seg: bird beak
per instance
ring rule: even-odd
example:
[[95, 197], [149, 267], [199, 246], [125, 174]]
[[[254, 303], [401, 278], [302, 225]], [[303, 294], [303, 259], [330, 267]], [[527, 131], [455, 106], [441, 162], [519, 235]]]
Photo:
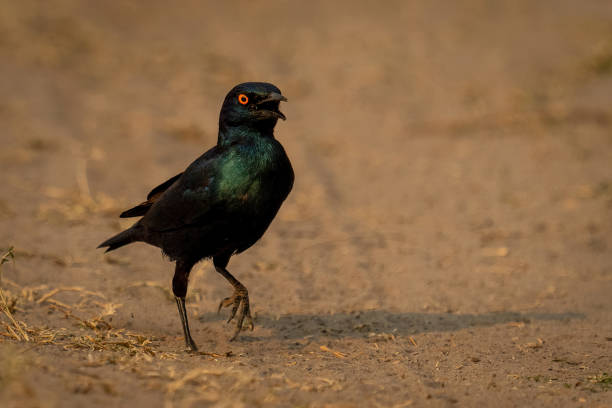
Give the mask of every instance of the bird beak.
[[282, 95], [274, 92], [269, 94], [266, 98], [258, 102], [257, 105], [262, 105], [267, 103], [271, 103], [275, 105], [274, 110], [266, 109], [266, 110], [271, 116], [279, 119], [286, 120], [286, 116], [278, 110], [278, 106], [282, 100], [282, 102], [287, 102], [287, 98]]
[[286, 120], [286, 116], [279, 110], [275, 111], [270, 111], [272, 115], [273, 116], [280, 119], [285, 120]]
[[278, 93], [273, 92], [268, 95], [265, 99], [260, 101], [259, 104], [269, 102], [288, 102], [287, 98], [282, 95]]

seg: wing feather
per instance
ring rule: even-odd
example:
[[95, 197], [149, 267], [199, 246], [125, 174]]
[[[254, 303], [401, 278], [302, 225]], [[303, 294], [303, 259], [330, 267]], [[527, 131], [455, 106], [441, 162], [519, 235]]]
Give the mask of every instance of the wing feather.
[[142, 216], [146, 214], [153, 204], [155, 202], [160, 198], [163, 193], [181, 177], [184, 173], [179, 173], [173, 177], [151, 190], [147, 196], [147, 200], [132, 208], [125, 211], [120, 214], [120, 218], [126, 218]]
[[[201, 223], [216, 215], [217, 207], [221, 205], [214, 193], [219, 176], [218, 172], [220, 163], [218, 159], [223, 150], [217, 147], [213, 147], [193, 162], [175, 182], [171, 184], [163, 194], [159, 196], [141, 221], [150, 231], [166, 232], [180, 229], [190, 225]], [[150, 193], [155, 197], [155, 189]]]

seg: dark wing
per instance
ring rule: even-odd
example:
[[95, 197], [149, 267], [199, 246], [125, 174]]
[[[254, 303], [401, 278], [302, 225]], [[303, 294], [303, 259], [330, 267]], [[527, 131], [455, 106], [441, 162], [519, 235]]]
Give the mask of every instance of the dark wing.
[[132, 208], [127, 210], [120, 214], [120, 218], [125, 218], [143, 216], [167, 189], [173, 184], [181, 177], [183, 173], [179, 173], [179, 174], [173, 177], [151, 190], [147, 196], [147, 200]]
[[141, 222], [150, 231], [164, 232], [175, 231], [191, 225], [205, 224], [209, 221], [221, 215], [219, 211], [225, 207], [224, 199], [216, 194], [221, 177], [221, 170], [226, 158], [223, 149], [214, 147], [191, 164], [179, 179], [166, 190], [154, 203]]

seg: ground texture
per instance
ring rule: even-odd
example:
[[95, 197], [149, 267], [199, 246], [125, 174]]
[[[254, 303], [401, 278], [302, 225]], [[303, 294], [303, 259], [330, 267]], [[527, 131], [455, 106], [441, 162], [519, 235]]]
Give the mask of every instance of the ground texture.
[[[0, 406], [5, 407], [245, 407], [570, 406], [612, 407], [612, 3], [608, 1], [465, 1], [455, 2], [243, 2], [5, 2], [0, 11], [0, 167], [0, 246], [7, 262], [2, 265], [0, 328]], [[184, 353], [181, 328], [170, 288], [173, 267], [156, 249], [139, 243], [104, 256], [95, 246], [131, 222], [117, 218], [120, 211], [140, 202], [151, 188], [177, 173], [215, 142], [219, 108], [226, 92], [235, 84], [249, 80], [274, 82], [290, 100], [282, 109], [289, 119], [277, 126], [277, 135], [294, 161], [296, 187], [261, 242], [231, 262], [229, 268], [249, 289], [257, 328], [228, 343], [232, 330], [216, 312], [218, 302], [232, 290], [206, 261], [194, 269], [187, 301], [193, 334], [203, 353]]]

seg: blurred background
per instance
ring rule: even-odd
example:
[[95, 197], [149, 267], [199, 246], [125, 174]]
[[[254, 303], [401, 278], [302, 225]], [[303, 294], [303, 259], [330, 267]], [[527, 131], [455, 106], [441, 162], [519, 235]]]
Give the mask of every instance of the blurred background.
[[[389, 1], [381, 3], [346, 1], [177, 1], [52, 1], [3, 2], [0, 8], [0, 160], [3, 182], [0, 191], [0, 248], [15, 246], [16, 265], [3, 269], [22, 319], [32, 326], [64, 327], [62, 315], [19, 294], [30, 287], [35, 299], [54, 288], [75, 285], [103, 294], [112, 305], [113, 326], [133, 329], [151, 336], [172, 335], [158, 346], [180, 348], [180, 329], [172, 300], [150, 287], [170, 288], [172, 266], [153, 248], [135, 244], [105, 257], [93, 249], [105, 238], [131, 224], [116, 217], [122, 210], [140, 202], [151, 188], [177, 173], [216, 142], [219, 109], [227, 91], [244, 81], [274, 82], [290, 100], [281, 108], [289, 119], [275, 128], [292, 161], [296, 175], [295, 188], [261, 243], [231, 262], [230, 269], [249, 288], [252, 304], [259, 316], [251, 342], [233, 347], [246, 352], [260, 347], [259, 377], [278, 363], [278, 350], [288, 350], [286, 337], [334, 339], [357, 354], [369, 347], [368, 334], [395, 330], [400, 337], [465, 329], [474, 325], [504, 325], [498, 334], [464, 333], [466, 342], [494, 353], [514, 336], [506, 324], [519, 314], [548, 313], [539, 330], [570, 337], [579, 355], [597, 355], [603, 337], [584, 344], [572, 335], [610, 331], [612, 277], [612, 1], [503, 1], [467, 0], [463, 1]], [[212, 313], [230, 288], [205, 262], [193, 274], [188, 302], [197, 342], [206, 349], [226, 351], [228, 331]], [[294, 393], [292, 402], [311, 406], [326, 401], [363, 402], [360, 389], [345, 386], [313, 396], [307, 390]], [[410, 401], [428, 400], [422, 365], [413, 377]], [[410, 397], [385, 391], [386, 379], [378, 379], [380, 387], [367, 391], [392, 405]], [[362, 332], [349, 317], [354, 312], [380, 311]], [[346, 371], [322, 366], [337, 384], [354, 380]], [[457, 400], [453, 386], [467, 386], [447, 371], [447, 393]], [[531, 402], [530, 381], [512, 383], [507, 379]], [[56, 299], [66, 305], [78, 304], [79, 296], [67, 292]], [[476, 372], [468, 380], [484, 387], [491, 376]], [[558, 322], [567, 313], [587, 316], [578, 323]], [[588, 374], [568, 370], [556, 376], [578, 380]], [[535, 357], [526, 354], [520, 367], [539, 367]], [[597, 376], [609, 359], [588, 365]], [[48, 347], [39, 350], [43, 362], [55, 358]], [[307, 326], [317, 317], [327, 329]], [[128, 381], [113, 385], [120, 396]], [[562, 351], [566, 341], [548, 340]], [[295, 378], [309, 378], [297, 365]], [[441, 375], [437, 365], [429, 380]], [[76, 365], [82, 355], [71, 355]]]

